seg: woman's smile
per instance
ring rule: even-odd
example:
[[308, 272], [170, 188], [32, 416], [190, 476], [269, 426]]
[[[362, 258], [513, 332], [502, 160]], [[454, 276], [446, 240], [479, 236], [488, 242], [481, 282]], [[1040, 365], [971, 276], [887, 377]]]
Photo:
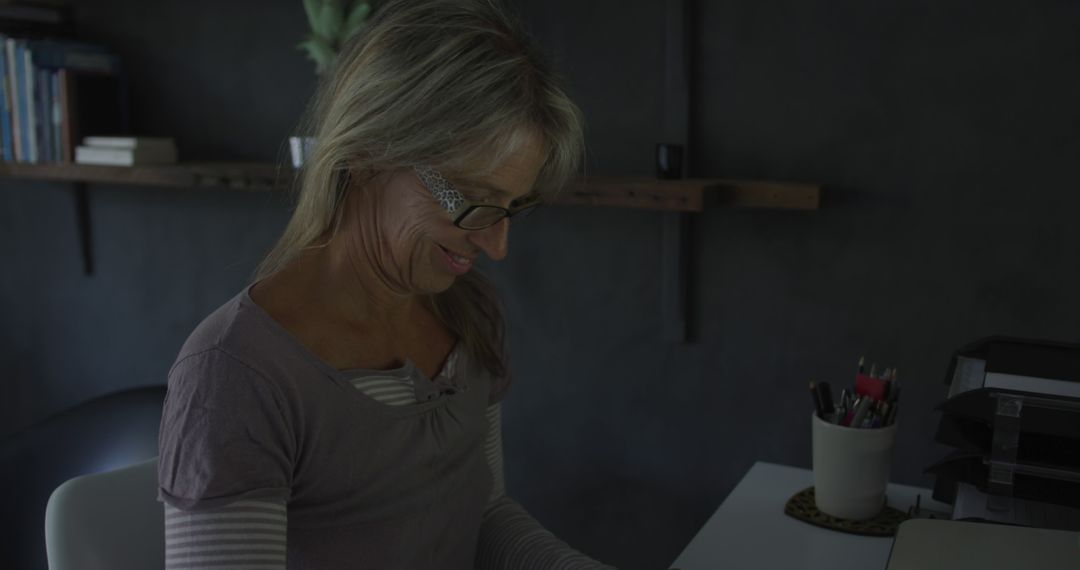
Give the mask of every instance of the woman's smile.
[[450, 271], [456, 275], [462, 275], [468, 272], [472, 267], [474, 261], [473, 257], [464, 256], [459, 254], [440, 245], [438, 245], [442, 257]]

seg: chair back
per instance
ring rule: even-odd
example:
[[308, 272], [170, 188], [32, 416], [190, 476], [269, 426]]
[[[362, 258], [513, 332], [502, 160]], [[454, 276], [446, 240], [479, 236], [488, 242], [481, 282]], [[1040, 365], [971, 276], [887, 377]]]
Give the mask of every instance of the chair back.
[[164, 512], [162, 504], [157, 501], [157, 457], [118, 470], [76, 477], [60, 485], [51, 495], [47, 504], [45, 518], [45, 538], [49, 570], [71, 570], [160, 569], [164, 567]]

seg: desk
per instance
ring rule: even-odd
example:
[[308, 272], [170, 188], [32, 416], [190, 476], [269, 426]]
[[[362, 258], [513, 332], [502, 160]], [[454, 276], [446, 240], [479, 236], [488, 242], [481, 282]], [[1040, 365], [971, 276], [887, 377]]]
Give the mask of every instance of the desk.
[[[785, 570], [789, 569], [858, 570], [885, 568], [892, 543], [892, 537], [868, 537], [832, 531], [805, 523], [784, 514], [784, 505], [792, 495], [813, 484], [813, 476], [810, 470], [757, 461], [671, 566], [683, 570], [714, 570], [722, 568]], [[888, 505], [905, 512], [915, 501], [916, 495], [922, 494], [921, 505], [925, 508], [950, 511], [951, 507], [931, 500], [931, 490], [903, 485], [889, 484], [887, 492]]]

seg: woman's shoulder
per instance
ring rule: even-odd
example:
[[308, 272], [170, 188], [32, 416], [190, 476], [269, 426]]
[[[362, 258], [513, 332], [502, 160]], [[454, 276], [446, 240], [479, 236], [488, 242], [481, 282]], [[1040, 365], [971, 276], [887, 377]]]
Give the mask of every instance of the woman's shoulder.
[[248, 368], [254, 373], [266, 376], [273, 376], [272, 372], [291, 360], [302, 359], [295, 351], [288, 337], [275, 329], [273, 321], [250, 298], [248, 286], [213, 311], [199, 323], [184, 342], [170, 371], [170, 376], [180, 368], [190, 368], [205, 365], [222, 366], [224, 362], [238, 368]]
[[177, 358], [178, 362], [192, 355], [203, 352], [219, 345], [225, 341], [235, 319], [240, 303], [240, 295], [236, 295], [215, 309], [211, 313], [204, 317], [188, 336], [181, 348]]

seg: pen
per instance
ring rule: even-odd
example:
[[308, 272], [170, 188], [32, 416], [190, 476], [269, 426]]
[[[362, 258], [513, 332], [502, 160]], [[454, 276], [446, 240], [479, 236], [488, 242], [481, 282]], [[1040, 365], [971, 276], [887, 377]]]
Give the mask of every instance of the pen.
[[854, 414], [852, 417], [849, 425], [853, 427], [862, 427], [862, 423], [871, 407], [873, 399], [867, 396], [863, 396], [857, 402]]
[[897, 410], [897, 406], [895, 404], [890, 407], [883, 421], [883, 425], [888, 426], [894, 423]]
[[835, 410], [830, 386], [828, 382], [817, 382], [818, 401], [820, 401], [822, 411], [826, 414], [832, 414]]
[[814, 405], [815, 413], [818, 417], [824, 419], [824, 406], [821, 400], [821, 396], [814, 381], [809, 381], [809, 387], [812, 397]]

